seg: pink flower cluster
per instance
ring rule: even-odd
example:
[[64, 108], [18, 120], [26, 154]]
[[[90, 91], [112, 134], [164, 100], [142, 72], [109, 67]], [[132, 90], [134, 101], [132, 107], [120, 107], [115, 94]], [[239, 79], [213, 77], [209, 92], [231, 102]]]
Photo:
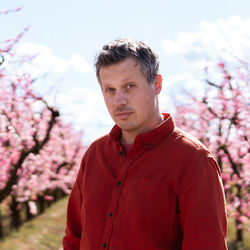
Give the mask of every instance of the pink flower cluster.
[[[34, 202], [38, 196], [44, 196], [45, 199], [50, 200], [55, 189], [60, 189], [67, 193], [70, 191], [75, 180], [84, 148], [81, 141], [82, 133], [77, 131], [69, 124], [64, 123], [58, 111], [55, 107], [48, 105], [45, 99], [34, 92], [33, 85], [34, 81], [29, 74], [17, 74], [18, 70], [14, 70], [12, 64], [17, 62], [22, 63], [16, 56], [14, 51], [14, 47], [27, 30], [26, 28], [23, 32], [13, 39], [9, 39], [4, 42], [0, 43], [0, 151], [0, 202], [4, 201], [7, 197], [12, 196], [19, 202], [28, 202], [31, 213], [36, 213], [34, 206]], [[12, 11], [0, 11], [1, 15]], [[4, 62], [6, 57], [8, 58], [8, 63]], [[20, 7], [14, 11], [22, 10]]]
[[[249, 65], [246, 63], [239, 62], [239, 67], [230, 72], [226, 69], [225, 62], [221, 61], [216, 68], [206, 68], [206, 84], [203, 96], [200, 98], [190, 94], [188, 102], [177, 107], [176, 117], [177, 125], [186, 130], [198, 138], [213, 152], [216, 157], [222, 172], [222, 176], [227, 200], [228, 216], [235, 218], [238, 229], [242, 229], [242, 224], [246, 222], [250, 217], [249, 209], [250, 205], [249, 191], [250, 179], [250, 148], [249, 144], [250, 132], [250, 105], [249, 86], [250, 76]], [[219, 75], [221, 79], [212, 79]]]

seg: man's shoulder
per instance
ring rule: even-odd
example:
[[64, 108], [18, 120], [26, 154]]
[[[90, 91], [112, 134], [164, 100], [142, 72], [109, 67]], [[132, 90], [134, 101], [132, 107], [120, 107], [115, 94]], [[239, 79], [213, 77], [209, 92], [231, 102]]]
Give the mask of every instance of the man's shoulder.
[[101, 144], [106, 143], [111, 139], [109, 135], [110, 134], [106, 134], [94, 140], [90, 145], [91, 146], [96, 146]]
[[175, 157], [175, 163], [179, 162], [181, 164], [178, 166], [183, 166], [182, 170], [189, 176], [195, 173], [202, 173], [206, 169], [215, 169], [220, 172], [217, 162], [214, 156], [210, 150], [200, 141], [196, 138], [190, 134], [177, 127], [176, 127], [172, 133], [173, 139], [173, 144], [171, 148], [172, 152]]
[[106, 134], [96, 139], [89, 145], [87, 150], [86, 153], [88, 153], [94, 150], [94, 151], [98, 149], [103, 148], [110, 146], [111, 142], [112, 144], [112, 140], [109, 135], [110, 134]]
[[176, 126], [173, 132], [174, 141], [178, 147], [184, 151], [189, 152], [192, 154], [196, 152], [197, 153], [199, 154], [202, 153], [206, 155], [212, 155], [208, 148], [200, 141], [196, 138], [190, 134], [177, 127]]

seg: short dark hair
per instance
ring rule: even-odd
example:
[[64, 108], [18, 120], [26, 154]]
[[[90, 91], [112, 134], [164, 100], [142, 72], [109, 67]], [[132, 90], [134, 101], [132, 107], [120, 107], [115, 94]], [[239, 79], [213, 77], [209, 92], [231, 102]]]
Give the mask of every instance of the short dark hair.
[[125, 39], [116, 39], [103, 46], [102, 50], [100, 52], [96, 57], [95, 67], [96, 69], [96, 75], [99, 83], [101, 84], [100, 75], [100, 68], [121, 62], [130, 57], [136, 60], [141, 66], [142, 72], [149, 83], [153, 83], [153, 81], [158, 73], [159, 69], [159, 58], [157, 54], [147, 45], [144, 42], [140, 41]]

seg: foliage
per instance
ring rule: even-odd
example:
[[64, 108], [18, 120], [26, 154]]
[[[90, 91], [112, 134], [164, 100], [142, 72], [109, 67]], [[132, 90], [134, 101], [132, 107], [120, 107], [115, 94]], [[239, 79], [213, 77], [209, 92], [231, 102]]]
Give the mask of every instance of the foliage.
[[177, 125], [188, 131], [203, 142], [214, 154], [216, 157], [222, 172], [222, 176], [228, 205], [228, 215], [235, 219], [237, 230], [237, 241], [243, 241], [243, 224], [248, 221], [250, 215], [248, 207], [250, 202], [248, 193], [249, 193], [250, 174], [249, 163], [249, 137], [250, 131], [249, 127], [250, 121], [249, 109], [250, 105], [249, 100], [249, 88], [250, 74], [248, 64], [244, 62], [238, 61], [238, 67], [230, 71], [226, 69], [225, 62], [220, 61], [215, 68], [205, 68], [206, 78], [206, 87], [204, 92], [199, 98], [193, 94], [189, 94], [189, 99], [187, 103], [178, 105], [177, 110]]
[[[72, 126], [64, 123], [57, 108], [48, 104], [45, 98], [35, 92], [36, 79], [33, 79], [29, 73], [21, 73], [22, 63], [27, 62], [32, 63], [32, 57], [29, 56], [20, 58], [15, 54], [15, 46], [26, 32], [27, 28], [16, 37], [0, 43], [0, 153], [0, 203], [4, 202], [9, 205], [15, 227], [19, 227], [19, 212], [21, 203], [27, 203], [29, 208], [29, 213], [36, 214], [37, 210], [35, 201], [40, 200], [42, 204], [43, 199], [52, 200], [55, 192], [59, 189], [65, 193], [69, 193], [74, 182], [77, 173], [84, 148], [81, 142], [82, 133], [74, 130]], [[12, 11], [0, 11], [0, 14], [6, 14]], [[3, 235], [0, 222], [0, 238]], [[20, 8], [13, 11], [20, 11]]]

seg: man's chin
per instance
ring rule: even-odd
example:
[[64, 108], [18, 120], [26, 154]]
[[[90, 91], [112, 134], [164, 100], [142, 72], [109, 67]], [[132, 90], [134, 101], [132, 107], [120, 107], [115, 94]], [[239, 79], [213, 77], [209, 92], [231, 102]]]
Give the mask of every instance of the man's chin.
[[126, 129], [130, 127], [129, 126], [126, 122], [127, 121], [118, 120], [120, 121], [115, 121], [116, 125], [122, 129]]
[[127, 122], [119, 122], [117, 123], [116, 123], [118, 127], [120, 127], [123, 131], [130, 132], [135, 130], [136, 128], [134, 125], [126, 123]]

